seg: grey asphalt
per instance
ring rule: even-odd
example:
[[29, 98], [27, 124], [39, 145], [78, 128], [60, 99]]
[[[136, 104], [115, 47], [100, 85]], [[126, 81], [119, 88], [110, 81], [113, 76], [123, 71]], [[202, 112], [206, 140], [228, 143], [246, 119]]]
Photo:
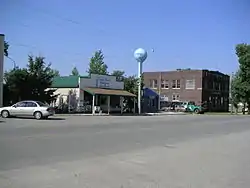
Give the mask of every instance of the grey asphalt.
[[140, 187], [161, 187], [184, 188], [188, 187], [201, 188], [228, 188], [232, 187], [243, 188], [248, 188], [250, 184], [250, 120], [250, 116], [204, 115], [170, 115], [166, 116], [121, 117], [95, 116], [62, 116], [47, 120], [38, 121], [33, 119], [2, 119], [0, 126], [0, 188], [42, 188], [46, 187], [75, 188], [89, 187], [93, 188]]
[[231, 133], [242, 132], [250, 130], [250, 118], [246, 116], [234, 116], [218, 115], [214, 116], [210, 115], [193, 115], [181, 116], [173, 115], [171, 116], [121, 117], [108, 117], [102, 116], [98, 117], [78, 116], [62, 116], [49, 120], [43, 120], [39, 121], [31, 119], [7, 119], [0, 123], [0, 170], [8, 170], [37, 165], [44, 165], [51, 164], [62, 161], [72, 161], [81, 159], [85, 159], [138, 150], [158, 146], [171, 145], [180, 142], [202, 138], [223, 135]]

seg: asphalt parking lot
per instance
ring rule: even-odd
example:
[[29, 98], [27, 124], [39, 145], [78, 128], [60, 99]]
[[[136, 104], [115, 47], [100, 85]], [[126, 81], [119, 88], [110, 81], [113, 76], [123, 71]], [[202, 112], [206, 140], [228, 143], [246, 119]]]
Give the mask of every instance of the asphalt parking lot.
[[[20, 118], [1, 119], [0, 127], [0, 185], [9, 186], [8, 182], [1, 177], [9, 177], [15, 173], [16, 181], [20, 184], [13, 184], [13, 187], [29, 187], [29, 176], [40, 177], [42, 182], [40, 170], [46, 166], [52, 166], [61, 163], [71, 164], [71, 169], [77, 161], [87, 161], [88, 168], [93, 169], [97, 166], [91, 166], [91, 160], [99, 158], [103, 165], [105, 160], [111, 160], [110, 156], [118, 155], [124, 157], [134, 152], [150, 150], [153, 148], [175, 148], [176, 145], [184, 143], [200, 143], [200, 140], [205, 139], [221, 138], [228, 135], [235, 134], [245, 134], [250, 132], [250, 119], [248, 116], [206, 115], [185, 115], [181, 116], [175, 115], [167, 116], [93, 116], [60, 116], [54, 117], [48, 120], [39, 120]], [[32, 174], [26, 169], [32, 169], [36, 168], [38, 174]], [[25, 182], [24, 174], [26, 174], [28, 179]], [[32, 186], [39, 187], [34, 181]], [[91, 178], [87, 181], [97, 181]], [[52, 181], [56, 184], [55, 180], [50, 179]], [[46, 169], [43, 173], [47, 174]], [[42, 187], [47, 185], [41, 184]]]

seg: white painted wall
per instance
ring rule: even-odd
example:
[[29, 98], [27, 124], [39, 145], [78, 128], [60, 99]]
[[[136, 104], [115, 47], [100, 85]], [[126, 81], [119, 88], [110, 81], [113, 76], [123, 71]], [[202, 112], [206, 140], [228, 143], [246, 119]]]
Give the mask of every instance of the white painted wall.
[[118, 89], [123, 90], [124, 88], [124, 82], [120, 82], [116, 81], [116, 77], [115, 76], [111, 76], [101, 75], [92, 74], [90, 78], [80, 78], [80, 88], [82, 89], [88, 87], [96, 87], [101, 88], [114, 89]]
[[58, 89], [53, 93], [55, 94], [59, 94], [59, 95], [56, 101], [55, 105], [58, 106], [60, 102], [60, 98], [62, 98], [64, 103], [68, 102], [67, 101], [67, 98], [69, 94], [69, 91], [72, 90], [74, 94], [75, 92], [76, 96], [76, 100], [78, 101], [79, 97], [79, 88], [57, 88], [59, 89], [55, 88], [53, 89]]

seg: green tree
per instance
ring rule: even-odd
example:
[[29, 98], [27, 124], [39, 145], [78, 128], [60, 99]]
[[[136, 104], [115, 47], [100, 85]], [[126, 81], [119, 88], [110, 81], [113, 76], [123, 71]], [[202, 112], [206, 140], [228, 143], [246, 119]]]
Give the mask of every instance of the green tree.
[[53, 68], [52, 73], [54, 76], [55, 77], [59, 77], [60, 76], [60, 72], [58, 70], [54, 69]]
[[238, 76], [237, 81], [237, 85], [234, 87], [238, 88], [236, 90], [238, 95], [241, 96], [241, 99], [244, 104], [247, 103], [248, 107], [248, 112], [250, 115], [250, 45], [248, 44], [242, 43], [244, 44], [238, 44], [236, 47], [236, 55], [238, 56], [239, 68]]
[[7, 58], [8, 56], [8, 52], [9, 46], [8, 42], [4, 41], [4, 54]]
[[137, 95], [138, 87], [138, 78], [135, 76], [129, 76], [125, 78], [124, 79], [124, 90], [128, 91], [129, 92]]
[[242, 101], [242, 97], [240, 91], [240, 85], [241, 83], [239, 75], [239, 71], [237, 71], [236, 74], [235, 73], [231, 79], [231, 94], [230, 99], [231, 109], [236, 108], [236, 114], [238, 111], [238, 104]]
[[125, 76], [125, 72], [120, 70], [114, 70], [111, 74], [112, 76], [116, 76], [116, 79], [120, 81], [123, 81]]
[[55, 70], [51, 69], [50, 64], [46, 64], [43, 57], [35, 57], [29, 56], [28, 61], [27, 68], [21, 68], [17, 67], [5, 73], [4, 77], [5, 83], [4, 89], [7, 91], [3, 92], [10, 95], [4, 96], [4, 100], [14, 103], [21, 100], [37, 100], [50, 103], [51, 101], [55, 100], [57, 96], [53, 94], [56, 90], [48, 89], [51, 86], [53, 78], [55, 77]]
[[102, 51], [100, 50], [99, 50], [94, 53], [93, 57], [91, 57], [88, 70], [86, 71], [90, 74], [94, 74], [107, 75], [108, 73], [108, 67], [105, 63], [104, 60], [104, 56]]
[[28, 78], [28, 74], [27, 69], [16, 67], [16, 68], [4, 73], [4, 81], [5, 83], [3, 87], [4, 91], [3, 92], [3, 97], [4, 105], [7, 105], [12, 104], [20, 100], [25, 99], [26, 93], [27, 91], [27, 95], [29, 95], [29, 91], [28, 86], [29, 88]]
[[80, 75], [78, 70], [75, 66], [72, 70], [71, 75], [75, 76], [79, 76]]

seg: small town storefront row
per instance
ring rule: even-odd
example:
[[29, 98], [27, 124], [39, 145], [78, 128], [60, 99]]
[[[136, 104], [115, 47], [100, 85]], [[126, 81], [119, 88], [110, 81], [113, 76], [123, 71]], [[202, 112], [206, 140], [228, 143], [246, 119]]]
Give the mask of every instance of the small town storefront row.
[[[135, 95], [126, 91], [122, 90], [117, 90], [98, 88], [84, 88], [81, 92], [83, 95], [83, 101], [91, 101], [92, 107], [91, 106], [92, 112], [92, 114], [95, 114], [95, 112], [104, 112], [109, 114], [111, 112], [120, 112], [121, 114], [123, 113], [123, 109], [124, 103], [123, 105], [124, 97], [135, 97]], [[135, 113], [135, 102], [134, 105], [134, 110], [133, 110]], [[86, 95], [86, 100], [85, 98]]]
[[[124, 82], [117, 80], [115, 76], [101, 75], [92, 74], [89, 76], [69, 76], [59, 77], [55, 78], [52, 84], [51, 88], [56, 89], [55, 94], [58, 94], [58, 97], [53, 106], [59, 106], [64, 103], [66, 103], [76, 109], [85, 108], [86, 106], [90, 107], [88, 111], [91, 111], [92, 114], [103, 112], [108, 113], [108, 114], [114, 112], [119, 113], [123, 113], [123, 105], [124, 97], [135, 97], [137, 96], [124, 90]], [[135, 112], [135, 103], [133, 112]]]

